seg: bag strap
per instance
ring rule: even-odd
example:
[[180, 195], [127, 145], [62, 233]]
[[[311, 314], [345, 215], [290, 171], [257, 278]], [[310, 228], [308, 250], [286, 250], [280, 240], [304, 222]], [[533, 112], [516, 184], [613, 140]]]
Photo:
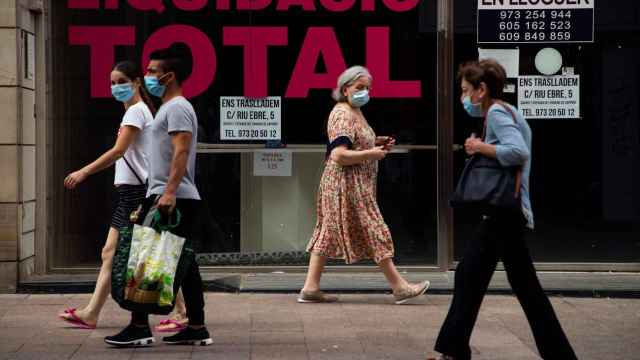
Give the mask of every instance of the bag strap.
[[[515, 196], [516, 198], [520, 196], [521, 185], [522, 177], [522, 171], [523, 173], [522, 167], [519, 167], [518, 171], [516, 175], [516, 183]], [[501, 101], [494, 102], [503, 107], [511, 116], [515, 124], [517, 124], [517, 120], [515, 115], [512, 109], [503, 102]], [[484, 125], [482, 140], [484, 141], [485, 139], [488, 120], [489, 119], [485, 118]]]
[[[516, 116], [510, 107], [506, 106], [504, 102], [500, 101], [497, 101], [493, 104], [498, 104], [502, 106], [511, 116], [514, 121], [514, 124], [517, 124]], [[485, 140], [487, 125], [488, 127], [488, 120], [485, 116], [483, 131], [482, 136], [482, 140], [484, 141]]]
[[[163, 220], [161, 212], [153, 205], [148, 212], [143, 222], [142, 226], [147, 227], [151, 227], [160, 231], [169, 231], [174, 229], [180, 225], [182, 219], [182, 215], [178, 208], [175, 208], [174, 213], [167, 217], [167, 223], [165, 224], [161, 221]], [[175, 220], [172, 224], [171, 220], [174, 216]]]
[[171, 217], [173, 216], [168, 216], [166, 225], [162, 223], [162, 215], [159, 210], [155, 211], [153, 220], [160, 231], [169, 231], [179, 226], [181, 222], [181, 212], [177, 208], [174, 210], [175, 218], [175, 222], [171, 224]]
[[125, 162], [126, 164], [133, 173], [142, 186], [147, 184], [147, 182], [143, 182], [141, 178], [133, 168], [127, 159], [123, 154], [122, 158]]

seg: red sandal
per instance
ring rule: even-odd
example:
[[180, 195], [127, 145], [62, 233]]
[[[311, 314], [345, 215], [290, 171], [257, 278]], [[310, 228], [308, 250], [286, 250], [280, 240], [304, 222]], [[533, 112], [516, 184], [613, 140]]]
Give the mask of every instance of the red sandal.
[[[174, 332], [178, 332], [186, 328], [188, 326], [187, 325], [175, 319], [165, 319], [158, 324], [160, 325], [155, 326], [154, 329], [156, 332], [167, 333]], [[173, 327], [166, 327], [168, 325], [173, 325]]]
[[76, 309], [74, 308], [70, 308], [64, 311], [67, 314], [71, 316], [71, 318], [68, 318], [61, 315], [59, 317], [66, 322], [78, 328], [92, 330], [96, 328], [96, 325], [91, 325], [87, 323], [76, 315]]

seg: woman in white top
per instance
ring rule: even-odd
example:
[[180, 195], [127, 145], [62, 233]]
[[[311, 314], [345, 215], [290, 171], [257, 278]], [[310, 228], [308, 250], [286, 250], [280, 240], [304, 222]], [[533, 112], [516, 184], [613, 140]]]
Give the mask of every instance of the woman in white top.
[[[137, 65], [128, 60], [115, 65], [111, 73], [111, 88], [113, 97], [124, 104], [125, 112], [118, 134], [115, 145], [93, 162], [67, 176], [64, 181], [65, 188], [73, 189], [91, 175], [101, 171], [115, 164], [115, 178], [114, 182], [118, 196], [117, 205], [113, 212], [111, 224], [105, 245], [102, 250], [102, 264], [93, 295], [89, 303], [84, 309], [78, 310], [71, 308], [59, 314], [60, 318], [78, 327], [92, 329], [96, 327], [100, 312], [110, 291], [112, 262], [118, 239], [120, 229], [129, 225], [129, 216], [145, 199], [147, 188], [147, 180], [149, 164], [146, 149], [151, 135], [151, 122], [155, 113], [155, 109], [143, 84], [143, 74]], [[177, 301], [176, 310], [184, 307], [183, 301]]]

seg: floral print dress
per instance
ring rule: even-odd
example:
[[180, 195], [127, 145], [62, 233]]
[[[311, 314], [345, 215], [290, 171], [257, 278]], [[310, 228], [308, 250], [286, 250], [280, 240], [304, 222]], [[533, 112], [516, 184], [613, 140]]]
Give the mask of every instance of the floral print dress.
[[[380, 212], [376, 199], [376, 182], [378, 166], [377, 161], [367, 161], [358, 165], [342, 166], [328, 158], [321, 178], [317, 200], [317, 223], [306, 251], [331, 258], [342, 258], [349, 264], [365, 259], [372, 259], [377, 263], [385, 259], [393, 257], [394, 249], [390, 232]], [[351, 141], [353, 150], [365, 150], [375, 147], [376, 134], [363, 118], [345, 103], [338, 103], [331, 112], [328, 123], [329, 143], [341, 137], [346, 137]]]

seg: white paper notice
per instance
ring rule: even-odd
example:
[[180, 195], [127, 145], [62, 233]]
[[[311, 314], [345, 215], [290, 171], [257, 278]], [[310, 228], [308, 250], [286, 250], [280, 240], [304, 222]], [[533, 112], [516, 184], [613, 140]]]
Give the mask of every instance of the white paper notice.
[[498, 63], [504, 67], [508, 78], [517, 78], [519, 75], [519, 49], [486, 49], [478, 48], [479, 60], [488, 59], [495, 59]]
[[243, 97], [220, 97], [220, 136], [221, 140], [281, 140], [281, 97], [277, 96], [256, 99]]
[[505, 86], [503, 90], [504, 93], [514, 93], [516, 92], [516, 88], [515, 84], [505, 84]]
[[518, 108], [523, 114], [525, 118], [540, 119], [571, 119], [580, 117], [580, 96], [579, 75], [570, 75], [568, 76], [521, 76], [518, 80]]
[[258, 151], [254, 152], [254, 176], [292, 176], [292, 152], [285, 150], [265, 150], [263, 151]]

